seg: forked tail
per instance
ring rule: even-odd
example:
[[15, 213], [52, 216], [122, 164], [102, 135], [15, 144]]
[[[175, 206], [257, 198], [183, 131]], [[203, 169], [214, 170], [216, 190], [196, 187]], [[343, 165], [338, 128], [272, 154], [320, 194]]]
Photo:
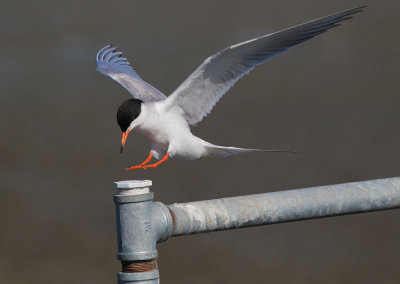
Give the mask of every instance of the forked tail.
[[259, 152], [257, 151], [266, 152], [284, 152], [297, 153], [297, 151], [285, 150], [273, 150], [253, 149], [248, 149], [233, 147], [229, 147], [219, 146], [211, 144], [207, 145], [205, 148], [209, 157], [224, 157], [233, 156], [241, 153], [248, 152]]

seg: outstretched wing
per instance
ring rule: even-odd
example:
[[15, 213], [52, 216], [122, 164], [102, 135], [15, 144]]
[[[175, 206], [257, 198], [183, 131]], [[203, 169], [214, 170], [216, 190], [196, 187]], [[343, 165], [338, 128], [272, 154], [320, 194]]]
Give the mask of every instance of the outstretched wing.
[[172, 106], [178, 105], [184, 112], [185, 118], [189, 124], [194, 124], [201, 121], [206, 115], [210, 113], [213, 107], [224, 94], [241, 78], [248, 73], [256, 66], [294, 46], [325, 32], [329, 29], [339, 26], [339, 22], [346, 20], [351, 19], [350, 15], [360, 12], [367, 6], [363, 6], [328, 16], [277, 32], [246, 41], [229, 47], [207, 58], [166, 100]]
[[158, 101], [163, 100], [167, 97], [154, 87], [142, 80], [138, 74], [133, 69], [127, 59], [122, 57], [122, 52], [117, 51], [117, 47], [112, 47], [112, 45], [107, 45], [98, 52], [96, 57], [97, 69], [99, 72], [110, 77], [119, 83], [129, 91], [135, 99], [139, 99], [145, 102], [150, 101]]

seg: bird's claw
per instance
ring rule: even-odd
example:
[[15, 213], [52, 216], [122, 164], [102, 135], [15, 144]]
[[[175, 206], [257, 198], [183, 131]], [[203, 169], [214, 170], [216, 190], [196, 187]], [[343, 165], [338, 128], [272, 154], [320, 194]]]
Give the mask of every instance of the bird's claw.
[[142, 169], [146, 170], [148, 168], [156, 168], [162, 163], [168, 159], [169, 154], [167, 153], [161, 160], [156, 163], [152, 164], [145, 164], [149, 162], [152, 156], [151, 152], [149, 156], [143, 163], [139, 165], [129, 167], [124, 169], [127, 170]]
[[142, 168], [144, 169], [151, 168], [157, 168], [157, 166], [153, 165], [146, 165]]
[[149, 168], [157, 168], [157, 166], [151, 165], [135, 165], [137, 166], [132, 166], [124, 169], [127, 171], [137, 169], [141, 169], [145, 170]]
[[125, 168], [126, 171], [137, 169], [142, 168], [144, 169], [144, 166], [142, 165], [135, 165], [137, 166], [132, 166], [128, 168]]

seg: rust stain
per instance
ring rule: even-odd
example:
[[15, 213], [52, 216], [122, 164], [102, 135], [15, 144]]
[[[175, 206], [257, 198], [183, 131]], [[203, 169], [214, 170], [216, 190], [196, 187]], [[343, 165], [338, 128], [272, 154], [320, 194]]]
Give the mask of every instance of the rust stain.
[[172, 233], [170, 234], [174, 234], [176, 232], [176, 228], [177, 224], [176, 216], [172, 210], [168, 207], [168, 209], [171, 215], [172, 219], [173, 228], [172, 229]]
[[122, 264], [122, 272], [127, 273], [128, 273], [149, 272], [157, 268], [156, 263], [156, 259], [151, 259], [153, 260], [133, 261], [123, 261]]

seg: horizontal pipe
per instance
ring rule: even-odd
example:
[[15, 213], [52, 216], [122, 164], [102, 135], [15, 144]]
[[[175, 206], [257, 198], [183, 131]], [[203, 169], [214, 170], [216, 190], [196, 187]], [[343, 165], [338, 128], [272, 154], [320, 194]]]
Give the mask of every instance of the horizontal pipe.
[[400, 208], [400, 177], [391, 178], [316, 187], [267, 193], [186, 203], [174, 204], [168, 206], [172, 217], [173, 225], [171, 236], [176, 236], [253, 226], [332, 216], [396, 208]]

